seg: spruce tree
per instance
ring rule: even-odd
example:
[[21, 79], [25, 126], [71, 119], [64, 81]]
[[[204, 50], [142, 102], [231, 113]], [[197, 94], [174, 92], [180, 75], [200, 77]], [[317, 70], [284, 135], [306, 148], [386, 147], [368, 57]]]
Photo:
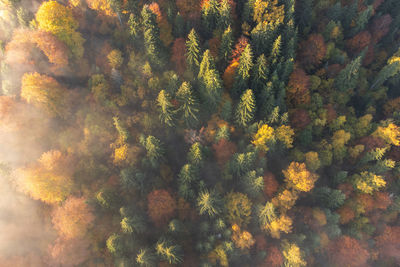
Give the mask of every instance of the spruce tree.
[[201, 50], [199, 42], [199, 39], [195, 30], [193, 28], [188, 35], [188, 39], [186, 42], [186, 59], [188, 66], [192, 69], [190, 70], [195, 71], [198, 69], [200, 62], [200, 56]]
[[229, 61], [232, 53], [233, 45], [233, 34], [232, 30], [230, 26], [228, 26], [225, 30], [222, 36], [221, 44], [219, 48], [219, 60], [218, 58], [220, 70], [221, 69], [225, 69], [228, 64]]
[[178, 111], [181, 115], [181, 117], [187, 127], [191, 127], [195, 125], [198, 121], [198, 117], [199, 109], [198, 104], [194, 96], [193, 95], [191, 88], [190, 83], [186, 82], [183, 82], [181, 86], [178, 90], [176, 96], [180, 104]]
[[218, 27], [221, 29], [225, 29], [230, 26], [232, 22], [231, 13], [231, 7], [228, 0], [222, 0], [220, 3], [219, 12], [218, 23]]
[[166, 90], [161, 90], [158, 95], [157, 100], [157, 104], [159, 108], [159, 117], [161, 121], [165, 124], [169, 126], [173, 126], [174, 124], [173, 119], [174, 121], [174, 114], [173, 105], [171, 104], [169, 95], [164, 91]]
[[248, 126], [251, 121], [252, 121], [254, 117], [255, 107], [255, 99], [253, 93], [251, 89], [247, 89], [242, 95], [239, 103], [236, 109], [236, 123], [240, 126], [244, 127]]
[[155, 267], [157, 264], [157, 260], [155, 255], [153, 254], [149, 248], [143, 248], [139, 250], [136, 256], [136, 263], [141, 267]]
[[157, 243], [155, 247], [157, 255], [162, 259], [166, 261], [170, 264], [177, 264], [181, 262], [182, 262], [183, 257], [183, 253], [181, 248], [179, 245], [175, 245], [170, 241], [163, 238], [157, 242]]
[[210, 0], [206, 2], [208, 3], [202, 5], [201, 14], [202, 21], [203, 25], [203, 29], [205, 30], [206, 35], [211, 36], [211, 35], [213, 31], [216, 27], [219, 20], [219, 1], [217, 0]]
[[363, 51], [359, 56], [352, 61], [342, 70], [340, 72], [338, 75], [335, 80], [335, 84], [336, 88], [343, 92], [353, 89], [356, 87], [359, 76], [359, 71], [362, 63], [362, 59], [363, 59], [365, 53]]
[[163, 51], [163, 47], [162, 43], [160, 39], [160, 33], [158, 25], [157, 26], [156, 16], [149, 8], [146, 4], [143, 8], [141, 13], [142, 17], [142, 21], [146, 53], [151, 63], [158, 68], [162, 68], [165, 64], [165, 59]]
[[213, 217], [221, 212], [221, 200], [215, 191], [203, 190], [199, 195], [197, 201], [197, 206], [199, 210], [200, 215], [206, 214], [210, 216], [211, 217]]
[[234, 92], [234, 96], [237, 97], [241, 95], [243, 91], [247, 89], [250, 77], [250, 72], [253, 65], [252, 60], [253, 54], [252, 56], [252, 51], [250, 45], [247, 45], [240, 57], [239, 62], [238, 68], [236, 70], [236, 74], [234, 83], [233, 88]]

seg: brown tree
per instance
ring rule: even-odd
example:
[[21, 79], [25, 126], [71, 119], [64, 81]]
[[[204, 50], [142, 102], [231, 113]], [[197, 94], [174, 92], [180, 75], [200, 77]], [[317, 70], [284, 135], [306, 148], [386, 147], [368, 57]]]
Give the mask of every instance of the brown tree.
[[94, 220], [94, 216], [91, 211], [90, 207], [86, 204], [86, 200], [83, 198], [69, 197], [63, 204], [63, 205], [56, 208], [52, 215], [52, 221], [60, 236], [67, 240], [70, 239], [83, 237], [85, 235], [88, 228]]
[[175, 214], [176, 209], [177, 205], [175, 200], [168, 191], [162, 189], [160, 190], [155, 190], [149, 193], [147, 197], [148, 203], [148, 214], [150, 218], [157, 227], [161, 226], [167, 223]]
[[296, 67], [290, 76], [288, 84], [286, 93], [287, 97], [287, 102], [288, 106], [295, 107], [299, 105], [306, 105], [310, 103], [310, 95], [309, 91], [310, 83], [309, 76], [307, 76], [303, 69]]
[[367, 31], [362, 31], [350, 39], [346, 41], [346, 45], [349, 50], [353, 55], [357, 55], [358, 54], [371, 43], [371, 34]]
[[384, 229], [383, 233], [376, 237], [376, 248], [377, 246], [379, 252], [382, 259], [392, 259], [395, 261], [395, 265], [392, 266], [399, 265], [400, 263], [400, 228], [399, 226], [395, 226], [391, 227], [390, 226], [386, 226], [385, 231]]
[[389, 31], [390, 27], [390, 25], [393, 19], [392, 18], [389, 14], [385, 14], [385, 15], [378, 17], [377, 17], [373, 20], [371, 25], [370, 30], [372, 34], [372, 39], [374, 43], [378, 43]]
[[172, 52], [171, 61], [174, 62], [176, 71], [182, 76], [186, 69], [186, 60], [185, 56], [186, 52], [185, 51], [186, 47], [184, 38], [176, 38], [174, 42], [172, 48]]
[[328, 246], [327, 251], [327, 255], [330, 261], [337, 266], [347, 266], [358, 267], [365, 266], [370, 256], [368, 251], [355, 239], [345, 235], [340, 237], [334, 241]]
[[231, 157], [236, 151], [236, 146], [234, 143], [230, 142], [223, 138], [224, 139], [220, 139], [218, 143], [212, 145], [214, 151], [217, 162], [220, 166], [222, 168], [229, 161]]
[[264, 181], [264, 193], [270, 198], [272, 198], [275, 193], [277, 192], [279, 185], [278, 181], [276, 179], [274, 174], [270, 172], [266, 172], [263, 177]]
[[306, 70], [312, 70], [320, 65], [322, 61], [325, 56], [327, 49], [324, 40], [323, 36], [319, 34], [310, 34], [308, 39], [300, 43], [299, 52], [298, 56], [303, 66]]

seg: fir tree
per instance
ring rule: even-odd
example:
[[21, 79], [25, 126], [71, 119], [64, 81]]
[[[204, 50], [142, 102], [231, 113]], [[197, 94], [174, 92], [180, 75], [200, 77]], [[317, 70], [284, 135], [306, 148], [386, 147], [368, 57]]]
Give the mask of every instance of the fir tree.
[[195, 30], [193, 28], [188, 35], [188, 39], [186, 42], [186, 59], [188, 66], [193, 70], [191, 71], [195, 71], [198, 69], [200, 62], [200, 56], [201, 50], [199, 42], [199, 39]]
[[159, 115], [160, 120], [165, 124], [169, 126], [173, 126], [175, 124], [173, 123], [174, 117], [174, 112], [172, 103], [170, 102], [170, 98], [168, 94], [164, 91], [166, 90], [161, 90], [158, 95], [157, 100], [157, 106], [158, 104], [160, 114]]
[[200, 215], [206, 214], [212, 217], [219, 214], [221, 211], [221, 201], [219, 197], [216, 193], [215, 191], [203, 190], [199, 195], [197, 199], [197, 206], [199, 210]]
[[181, 114], [181, 116], [187, 127], [191, 127], [197, 124], [199, 110], [197, 101], [193, 95], [190, 84], [187, 82], [183, 82], [176, 95], [177, 98], [180, 104], [180, 106], [178, 110]]
[[239, 126], [246, 127], [253, 120], [255, 111], [255, 101], [253, 93], [251, 89], [247, 89], [242, 95], [239, 103], [236, 109], [235, 118], [236, 118], [236, 122]]
[[220, 3], [219, 12], [218, 23], [218, 27], [221, 29], [225, 29], [230, 26], [232, 22], [231, 13], [231, 7], [228, 0], [222, 0]]
[[141, 267], [155, 267], [157, 264], [156, 256], [147, 248], [143, 248], [139, 250], [136, 256], [136, 263]]
[[229, 61], [232, 53], [233, 45], [233, 34], [232, 30], [230, 26], [228, 26], [225, 30], [222, 36], [221, 44], [219, 50], [219, 65], [221, 69], [225, 69], [228, 64]]
[[157, 243], [155, 247], [157, 255], [170, 264], [177, 264], [181, 262], [182, 262], [183, 257], [183, 253], [181, 247], [178, 245], [173, 245], [171, 241], [164, 239], [160, 239]]
[[252, 51], [250, 45], [247, 45], [242, 54], [239, 60], [239, 64], [237, 69], [236, 72], [235, 81], [233, 86], [234, 94], [237, 97], [241, 95], [243, 91], [247, 89], [250, 77], [250, 72], [253, 65], [252, 60], [253, 54], [252, 56]]
[[335, 80], [335, 87], [344, 92], [355, 88], [358, 80], [360, 67], [361, 67], [362, 61], [363, 58], [365, 53], [363, 51], [357, 58], [352, 61], [342, 70], [341, 71]]

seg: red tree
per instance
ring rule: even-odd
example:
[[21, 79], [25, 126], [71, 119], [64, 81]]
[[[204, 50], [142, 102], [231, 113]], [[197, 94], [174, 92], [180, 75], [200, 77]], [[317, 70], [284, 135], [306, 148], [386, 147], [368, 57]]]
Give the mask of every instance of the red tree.
[[184, 38], [177, 38], [174, 42], [172, 49], [172, 54], [171, 59], [175, 64], [175, 68], [177, 72], [182, 76], [186, 68], [185, 49], [186, 49], [185, 40]]
[[234, 143], [230, 142], [225, 139], [220, 139], [218, 143], [214, 144], [213, 143], [213, 147], [216, 159], [217, 159], [217, 163], [222, 167], [228, 162], [231, 157], [236, 151], [236, 146]]
[[238, 62], [242, 53], [249, 42], [247, 38], [243, 36], [241, 36], [238, 40], [238, 41], [235, 46], [234, 50], [232, 52], [232, 57], [231, 64], [234, 62]]
[[279, 185], [278, 181], [276, 179], [274, 174], [270, 172], [266, 172], [263, 177], [264, 179], [264, 193], [270, 198], [272, 198], [275, 193], [277, 192]]
[[148, 214], [151, 219], [156, 226], [160, 226], [166, 223], [174, 216], [177, 205], [175, 199], [171, 196], [169, 192], [165, 190], [154, 190], [148, 194], [147, 198], [148, 202]]
[[282, 254], [279, 248], [275, 246], [270, 246], [267, 251], [267, 255], [264, 261], [260, 266], [271, 267], [277, 267], [282, 266], [284, 259]]
[[299, 52], [299, 57], [303, 65], [306, 70], [311, 70], [321, 64], [322, 60], [325, 56], [327, 48], [326, 47], [323, 36], [319, 34], [311, 34], [307, 40], [300, 43]]
[[380, 254], [380, 257], [384, 259], [392, 258], [397, 264], [397, 267], [400, 263], [400, 228], [399, 226], [395, 226], [393, 227], [387, 226], [381, 235], [377, 236], [376, 239], [376, 247], [377, 247]]
[[371, 34], [367, 31], [362, 31], [350, 39], [346, 41], [346, 45], [347, 47], [353, 55], [358, 54], [366, 47], [371, 43]]
[[372, 38], [373, 42], [378, 43], [389, 31], [391, 22], [393, 21], [392, 17], [388, 14], [381, 16], [374, 19], [372, 23], [371, 28]]
[[302, 129], [306, 127], [310, 122], [311, 124], [311, 119], [307, 111], [303, 109], [294, 109], [289, 111], [291, 126], [298, 129]]
[[310, 102], [310, 95], [309, 91], [310, 83], [309, 77], [306, 74], [303, 69], [296, 67], [290, 76], [287, 88], [287, 99], [288, 105], [294, 107], [298, 105], [307, 104], [311, 103]]
[[327, 252], [329, 260], [336, 266], [353, 266], [351, 267], [365, 266], [370, 256], [368, 251], [364, 248], [361, 245], [357, 240], [348, 236], [341, 236], [341, 237], [332, 242], [328, 247]]

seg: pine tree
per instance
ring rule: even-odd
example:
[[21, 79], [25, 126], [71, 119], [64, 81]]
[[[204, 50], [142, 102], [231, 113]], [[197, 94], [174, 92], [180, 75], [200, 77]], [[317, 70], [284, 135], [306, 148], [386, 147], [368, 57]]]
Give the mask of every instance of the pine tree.
[[257, 59], [256, 63], [253, 67], [252, 70], [252, 74], [251, 87], [258, 96], [264, 88], [267, 80], [268, 78], [268, 65], [266, 58], [264, 54], [261, 54]]
[[180, 106], [178, 110], [181, 114], [181, 116], [187, 127], [191, 127], [195, 125], [198, 121], [198, 117], [199, 111], [198, 104], [194, 96], [193, 95], [191, 88], [190, 83], [186, 82], [183, 82], [176, 95], [177, 98], [180, 104]]
[[281, 35], [279, 35], [275, 40], [272, 46], [272, 48], [269, 59], [271, 65], [272, 64], [277, 64], [279, 62], [281, 50]]
[[255, 107], [255, 101], [253, 93], [251, 89], [247, 89], [242, 95], [239, 103], [236, 109], [236, 122], [239, 126], [246, 127], [252, 121], [254, 117]]
[[158, 95], [157, 100], [157, 106], [158, 104], [160, 114], [159, 115], [160, 120], [165, 124], [169, 126], [173, 126], [174, 124], [173, 119], [174, 121], [174, 112], [172, 103], [170, 102], [170, 98], [168, 94], [164, 91], [166, 90], [161, 90]]
[[213, 217], [221, 212], [221, 201], [219, 197], [216, 193], [215, 191], [210, 191], [206, 189], [201, 192], [200, 193], [197, 200], [197, 206], [199, 210], [200, 215], [207, 214], [211, 217]]
[[237, 97], [241, 95], [243, 91], [247, 89], [248, 87], [249, 80], [250, 76], [250, 72], [253, 65], [252, 60], [253, 54], [252, 56], [252, 51], [250, 45], [247, 45], [242, 54], [239, 60], [239, 65], [236, 71], [235, 81], [233, 86], [234, 94]]
[[186, 58], [188, 66], [193, 70], [191, 71], [195, 71], [198, 69], [200, 62], [200, 56], [201, 50], [199, 42], [199, 39], [195, 30], [193, 29], [192, 29], [188, 36], [188, 40], [186, 42]]
[[121, 222], [121, 228], [124, 233], [133, 234], [141, 234], [145, 232], [146, 230], [146, 221], [142, 217], [135, 215], [136, 216], [132, 216], [124, 217]]
[[218, 27], [221, 29], [225, 29], [230, 26], [232, 22], [231, 13], [231, 5], [229, 4], [229, 0], [222, 0], [220, 4], [219, 11], [218, 23]]
[[156, 15], [150, 10], [148, 4], [143, 7], [141, 14], [142, 16], [142, 21], [146, 53], [151, 63], [155, 66], [161, 68], [165, 64], [165, 60], [163, 50], [164, 49], [160, 38], [160, 32], [159, 28], [157, 24]]
[[156, 256], [147, 248], [143, 248], [139, 250], [137, 255], [136, 256], [136, 263], [141, 267], [155, 267], [157, 264]]
[[272, 112], [275, 106], [275, 98], [273, 89], [271, 81], [270, 83], [269, 81], [261, 91], [256, 99], [258, 111], [258, 116], [263, 119], [266, 119]]
[[378, 74], [373, 84], [372, 84], [370, 89], [373, 89], [378, 87], [382, 85], [387, 79], [392, 77], [400, 73], [400, 48], [388, 61], [386, 66], [384, 66]]
[[250, 196], [254, 198], [255, 198], [260, 195], [260, 194], [263, 190], [264, 186], [264, 181], [262, 176], [257, 175], [257, 172], [255, 170], [248, 172], [244, 177], [243, 181], [243, 185], [246, 193]]
[[203, 53], [201, 64], [200, 62], [200, 67], [198, 75], [199, 80], [200, 79], [204, 78], [207, 72], [211, 69], [215, 69], [215, 65], [214, 60], [208, 49]]
[[185, 22], [183, 18], [180, 13], [179, 11], [175, 17], [173, 31], [175, 39], [176, 38], [184, 37], [185, 33]]
[[359, 76], [359, 72], [365, 52], [362, 52], [357, 58], [352, 61], [340, 72], [335, 80], [335, 84], [336, 88], [337, 88], [343, 92], [353, 89], [356, 87]]
[[188, 154], [188, 160], [192, 165], [197, 166], [201, 166], [201, 165], [203, 162], [203, 155], [202, 148], [200, 143], [196, 142], [191, 147]]
[[159, 162], [163, 159], [164, 155], [164, 150], [162, 146], [162, 144], [160, 140], [153, 136], [148, 136], [146, 139], [143, 135], [140, 138], [140, 143], [142, 144], [146, 151], [146, 157], [150, 162], [153, 167], [157, 167]]
[[225, 69], [230, 59], [233, 47], [233, 34], [232, 30], [230, 26], [228, 26], [225, 30], [222, 36], [221, 44], [219, 50], [219, 65], [220, 69]]
[[209, 0], [203, 3], [201, 11], [202, 22], [204, 26], [205, 31], [207, 35], [211, 35], [211, 34], [216, 27], [219, 19], [219, 2], [216, 0]]
[[161, 238], [157, 243], [155, 247], [157, 255], [159, 256], [170, 264], [176, 264], [182, 262], [183, 254], [181, 247], [178, 245], [173, 245], [171, 241]]
[[209, 111], [216, 108], [221, 99], [222, 92], [223, 88], [222, 85], [222, 81], [219, 74], [217, 70], [213, 68], [213, 69], [208, 70], [200, 80], [200, 84], [199, 93], [201, 99], [204, 105], [207, 109]]

